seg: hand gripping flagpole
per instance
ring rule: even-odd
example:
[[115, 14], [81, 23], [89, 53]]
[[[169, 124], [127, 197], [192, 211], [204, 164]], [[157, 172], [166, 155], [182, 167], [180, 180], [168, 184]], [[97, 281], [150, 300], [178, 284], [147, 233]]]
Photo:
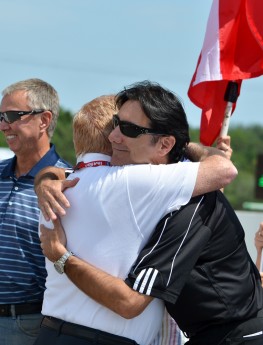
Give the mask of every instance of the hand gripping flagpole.
[[220, 133], [220, 137], [225, 136], [228, 134], [228, 128], [229, 128], [231, 113], [232, 115], [233, 104], [236, 103], [238, 96], [238, 83], [234, 81], [229, 81], [228, 83], [224, 97], [224, 99], [227, 103], [225, 110], [224, 117]]

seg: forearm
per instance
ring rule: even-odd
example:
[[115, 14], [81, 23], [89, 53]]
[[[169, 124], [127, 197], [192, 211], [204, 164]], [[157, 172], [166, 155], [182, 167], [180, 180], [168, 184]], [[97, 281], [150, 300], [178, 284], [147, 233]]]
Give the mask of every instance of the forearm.
[[113, 276], [93, 266], [74, 256], [72, 256], [67, 261], [65, 267], [65, 272], [70, 280], [82, 291], [96, 301], [123, 317], [129, 319], [138, 316], [147, 306], [151, 302], [153, 298], [139, 293], [133, 290], [121, 279]]
[[66, 188], [74, 187], [77, 183], [78, 179], [76, 178], [72, 180], [65, 180], [66, 171], [64, 168], [52, 167], [48, 167], [43, 169], [36, 175], [34, 185], [35, 183], [35, 192], [38, 198], [38, 203], [43, 215], [46, 220], [53, 220], [57, 219], [57, 215], [62, 217], [66, 213], [65, 209], [71, 206], [63, 193]]
[[[66, 262], [64, 269], [69, 279], [81, 290], [91, 298], [125, 318], [132, 318], [138, 316], [152, 300], [152, 297], [140, 294], [129, 287], [122, 279], [113, 276], [82, 260], [76, 256], [70, 256]], [[54, 228], [52, 231], [42, 224], [40, 226], [40, 235], [41, 247], [44, 255], [52, 262], [57, 261], [60, 257], [66, 253], [67, 242], [64, 230], [59, 219], [53, 221]]]
[[229, 184], [237, 175], [237, 170], [233, 164], [229, 159], [221, 157], [218, 155], [213, 155], [207, 157], [204, 161], [200, 162], [196, 181], [193, 193], [193, 196], [199, 195], [217, 190], [222, 188]]
[[219, 155], [219, 156], [227, 158], [227, 155], [221, 150], [214, 147], [203, 146], [202, 144], [201, 144], [190, 142], [186, 149], [186, 155], [191, 161], [195, 162], [202, 161], [208, 157], [214, 155]]
[[52, 166], [50, 166], [40, 170], [36, 176], [34, 182], [35, 190], [43, 180], [62, 180], [66, 178], [65, 173], [65, 169]]

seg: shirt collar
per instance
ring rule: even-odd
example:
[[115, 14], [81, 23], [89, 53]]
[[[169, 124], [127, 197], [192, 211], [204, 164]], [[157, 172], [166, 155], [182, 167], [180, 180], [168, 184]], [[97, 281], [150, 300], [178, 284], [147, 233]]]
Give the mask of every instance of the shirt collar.
[[82, 161], [86, 163], [98, 160], [110, 162], [112, 157], [104, 154], [98, 153], [84, 153], [86, 154], [82, 154], [77, 157], [77, 163], [81, 162]]
[[[53, 144], [51, 144], [50, 147], [49, 151], [35, 164], [27, 174], [23, 175], [24, 176], [34, 178], [39, 171], [45, 167], [55, 165], [59, 158], [58, 154], [57, 153]], [[10, 158], [8, 163], [3, 170], [1, 174], [3, 178], [14, 177], [14, 174], [16, 162], [17, 159], [15, 155], [11, 160]]]

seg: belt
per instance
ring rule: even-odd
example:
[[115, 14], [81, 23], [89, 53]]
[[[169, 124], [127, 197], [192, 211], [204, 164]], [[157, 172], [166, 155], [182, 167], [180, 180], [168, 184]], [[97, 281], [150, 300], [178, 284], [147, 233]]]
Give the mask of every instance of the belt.
[[42, 321], [41, 327], [45, 327], [50, 328], [58, 332], [58, 333], [85, 339], [89, 341], [94, 342], [94, 344], [113, 345], [119, 344], [124, 345], [139, 345], [135, 341], [125, 337], [119, 336], [109, 333], [88, 327], [83, 326], [72, 323], [66, 322], [62, 320], [53, 317], [45, 316]]
[[0, 317], [3, 316], [10, 316], [17, 315], [28, 314], [41, 313], [42, 305], [42, 300], [41, 302], [33, 303], [12, 304], [0, 304]]

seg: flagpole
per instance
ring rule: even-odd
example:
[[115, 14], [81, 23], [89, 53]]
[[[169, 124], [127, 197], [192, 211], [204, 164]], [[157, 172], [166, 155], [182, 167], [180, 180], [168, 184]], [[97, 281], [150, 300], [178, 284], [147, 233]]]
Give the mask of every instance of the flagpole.
[[229, 128], [231, 113], [232, 115], [233, 104], [236, 103], [238, 96], [238, 83], [234, 81], [229, 81], [226, 90], [224, 97], [224, 99], [227, 103], [224, 114], [224, 118], [221, 129], [220, 133], [220, 137], [225, 136], [228, 134], [228, 128]]
[[223, 137], [227, 135], [228, 134], [228, 130], [230, 122], [230, 115], [231, 117], [233, 103], [228, 101], [225, 109], [224, 118], [221, 129], [220, 133], [220, 137]]

